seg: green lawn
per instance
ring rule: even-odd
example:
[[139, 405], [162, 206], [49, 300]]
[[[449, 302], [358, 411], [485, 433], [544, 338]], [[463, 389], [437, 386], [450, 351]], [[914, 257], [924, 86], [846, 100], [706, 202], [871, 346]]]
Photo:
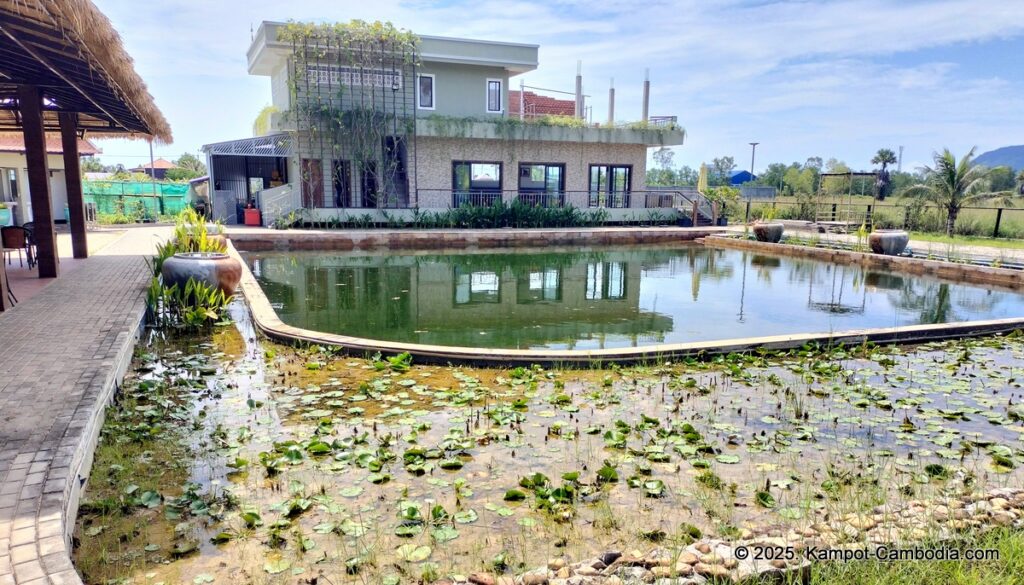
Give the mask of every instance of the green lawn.
[[905, 584], [922, 585], [977, 585], [1021, 583], [1024, 576], [1024, 535], [1015, 531], [1000, 529], [978, 536], [970, 542], [935, 544], [929, 548], [957, 549], [961, 551], [968, 549], [995, 550], [998, 554], [998, 560], [970, 561], [898, 561], [886, 562], [875, 560], [831, 563], [815, 566], [812, 572], [811, 585], [901, 585]]

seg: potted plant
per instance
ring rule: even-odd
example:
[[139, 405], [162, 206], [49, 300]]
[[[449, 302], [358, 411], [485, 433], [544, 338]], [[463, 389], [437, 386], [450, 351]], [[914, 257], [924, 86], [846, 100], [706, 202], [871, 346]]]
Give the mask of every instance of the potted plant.
[[217, 252], [185, 252], [177, 253], [163, 261], [161, 271], [164, 286], [170, 287], [176, 284], [183, 291], [189, 279], [193, 279], [218, 288], [227, 295], [233, 295], [241, 278], [242, 268], [240, 262], [225, 253]]
[[780, 222], [774, 221], [777, 210], [774, 207], [770, 206], [763, 209], [761, 219], [755, 221], [753, 225], [753, 230], [756, 240], [763, 242], [777, 243], [781, 240], [784, 230], [784, 225]]
[[903, 253], [909, 241], [909, 234], [905, 230], [897, 229], [875, 229], [868, 237], [868, 243], [872, 251], [877, 254], [897, 256]]
[[5, 203], [0, 202], [0, 226], [8, 226], [11, 222], [11, 211]]

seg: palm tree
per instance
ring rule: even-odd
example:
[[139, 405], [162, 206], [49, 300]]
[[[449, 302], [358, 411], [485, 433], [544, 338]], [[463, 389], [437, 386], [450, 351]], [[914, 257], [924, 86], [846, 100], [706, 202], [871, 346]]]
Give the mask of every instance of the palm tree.
[[989, 192], [989, 176], [993, 170], [973, 163], [976, 146], [958, 160], [948, 148], [933, 155], [934, 165], [922, 167], [925, 178], [924, 184], [911, 187], [905, 191], [905, 195], [925, 198], [944, 208], [947, 212], [946, 235], [952, 237], [957, 216], [965, 204], [984, 199], [1010, 196], [1010, 192]]
[[878, 149], [876, 155], [869, 161], [873, 164], [882, 166], [876, 181], [877, 197], [880, 200], [884, 200], [887, 195], [890, 188], [890, 177], [887, 168], [888, 165], [897, 163], [897, 156], [893, 150], [886, 148]]
[[877, 165], [882, 165], [882, 172], [886, 171], [888, 165], [897, 163], [897, 156], [893, 150], [886, 148], [882, 148], [877, 151], [876, 155], [872, 158], [870, 162]]

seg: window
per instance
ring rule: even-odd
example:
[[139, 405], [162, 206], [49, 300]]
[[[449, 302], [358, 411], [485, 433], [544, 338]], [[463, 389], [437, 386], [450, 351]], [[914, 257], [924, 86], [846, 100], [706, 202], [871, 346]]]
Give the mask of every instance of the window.
[[459, 207], [465, 205], [488, 206], [500, 199], [502, 182], [502, 164], [498, 162], [484, 162], [454, 161], [453, 166], [453, 207]]
[[500, 303], [500, 279], [497, 273], [488, 271], [470, 272], [456, 266], [454, 270], [455, 278], [454, 304], [458, 305], [480, 303]]
[[503, 103], [502, 80], [488, 79], [487, 82], [487, 112], [492, 113], [499, 113], [503, 112]]
[[589, 207], [605, 207], [620, 208], [629, 207], [629, 199], [628, 195], [631, 189], [631, 165], [590, 165], [589, 189], [590, 193], [589, 202]]
[[598, 262], [587, 264], [587, 271], [585, 296], [586, 300], [600, 300], [604, 299], [617, 300], [624, 299], [626, 294], [626, 267], [624, 262]]
[[561, 270], [556, 267], [548, 267], [541, 269], [531, 269], [524, 275], [520, 275], [517, 282], [517, 304], [528, 304], [538, 302], [547, 302], [560, 301], [562, 297], [561, 282]]
[[420, 109], [431, 110], [435, 110], [435, 75], [431, 74], [421, 74], [418, 76], [417, 91], [417, 104]]
[[301, 159], [301, 181], [303, 206], [306, 208], [323, 207], [324, 192], [322, 162], [318, 159]]
[[351, 191], [351, 163], [347, 160], [333, 160], [333, 181], [335, 206], [341, 208], [352, 206]]
[[522, 163], [519, 168], [519, 191], [535, 191], [558, 192], [564, 190], [565, 164], [533, 163]]

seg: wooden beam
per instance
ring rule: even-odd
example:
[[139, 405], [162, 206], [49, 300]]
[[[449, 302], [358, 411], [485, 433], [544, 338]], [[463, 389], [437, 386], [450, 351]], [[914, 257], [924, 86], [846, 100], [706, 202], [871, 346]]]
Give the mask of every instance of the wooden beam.
[[109, 117], [110, 120], [127, 129], [129, 126], [115, 116], [111, 114], [104, 108], [88, 93], [77, 84], [50, 63], [46, 58], [30, 47], [23, 43], [7, 28], [0, 26], [0, 32], [6, 36], [19, 47], [34, 59], [43, 67], [48, 70], [65, 83], [76, 91], [86, 100]]
[[76, 115], [72, 113], [59, 113], [59, 119], [60, 123], [65, 176], [69, 214], [69, 218], [74, 258], [88, 258], [88, 252], [85, 215], [78, 146], [77, 119]]
[[35, 228], [33, 232], [37, 250], [39, 278], [56, 278], [59, 272], [59, 262], [53, 218], [50, 186], [42, 111], [42, 95], [39, 89], [33, 86], [20, 86], [19, 91], [19, 100], [23, 122], [23, 133], [33, 218]]

